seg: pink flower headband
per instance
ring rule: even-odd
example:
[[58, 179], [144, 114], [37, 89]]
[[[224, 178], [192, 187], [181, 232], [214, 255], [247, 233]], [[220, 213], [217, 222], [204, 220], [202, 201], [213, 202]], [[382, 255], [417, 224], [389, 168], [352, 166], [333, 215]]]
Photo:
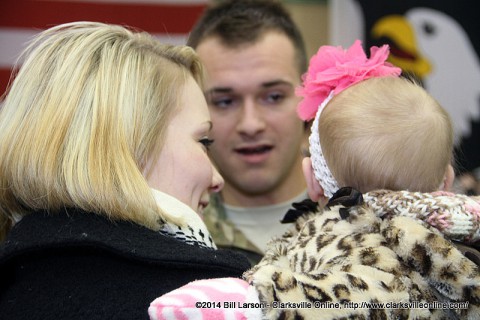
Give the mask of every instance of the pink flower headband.
[[387, 62], [389, 51], [388, 45], [370, 47], [370, 59], [366, 56], [360, 40], [356, 40], [352, 46], [345, 51], [342, 47], [322, 46], [311, 59], [307, 73], [303, 77], [303, 85], [296, 90], [297, 95], [303, 97], [297, 111], [300, 118], [305, 121], [315, 119], [312, 125], [310, 139], [310, 153], [315, 176], [324, 190], [326, 196], [330, 198], [339, 188], [338, 184], [328, 168], [321, 149], [319, 138], [318, 124], [321, 112], [333, 97], [354, 84], [373, 77], [392, 76], [397, 76], [401, 75], [401, 69]]

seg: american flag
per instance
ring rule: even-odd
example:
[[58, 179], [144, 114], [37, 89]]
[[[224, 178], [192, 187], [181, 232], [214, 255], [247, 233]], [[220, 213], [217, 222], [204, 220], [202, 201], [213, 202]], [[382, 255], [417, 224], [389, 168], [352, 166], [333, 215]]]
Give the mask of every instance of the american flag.
[[163, 42], [177, 44], [184, 44], [190, 30], [195, 22], [199, 17], [207, 4], [209, 0], [94, 0], [72, 0], [68, 1], [56, 0], [0, 0], [0, 96], [4, 93], [10, 78], [12, 68], [19, 54], [29, 40], [38, 32], [58, 24], [75, 21], [96, 21], [130, 26], [150, 33], [157, 37]]

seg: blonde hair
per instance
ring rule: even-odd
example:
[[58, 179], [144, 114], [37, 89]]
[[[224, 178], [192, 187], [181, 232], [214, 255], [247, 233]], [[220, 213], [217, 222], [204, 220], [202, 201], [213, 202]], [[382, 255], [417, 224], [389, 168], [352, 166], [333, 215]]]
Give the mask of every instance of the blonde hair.
[[333, 98], [321, 114], [319, 125], [320, 142], [327, 164], [340, 186], [349, 186], [365, 192], [377, 189], [404, 190], [430, 192], [438, 189], [442, 182], [453, 153], [453, 131], [451, 121], [446, 111], [420, 86], [404, 78], [384, 77], [369, 79], [353, 86]]
[[120, 26], [89, 22], [75, 22], [54, 27], [43, 32], [32, 42], [22, 55], [23, 64], [6, 97], [0, 115], [0, 223], [4, 232], [13, 222], [14, 217], [38, 210], [58, 211], [63, 208], [77, 208], [104, 215], [112, 219], [129, 220], [157, 230], [163, 221], [174, 219], [158, 209], [142, 171], [149, 157], [160, 150], [169, 121], [177, 109], [183, 86], [191, 76], [202, 86], [203, 69], [193, 49], [185, 46], [163, 45], [146, 33], [138, 32]]

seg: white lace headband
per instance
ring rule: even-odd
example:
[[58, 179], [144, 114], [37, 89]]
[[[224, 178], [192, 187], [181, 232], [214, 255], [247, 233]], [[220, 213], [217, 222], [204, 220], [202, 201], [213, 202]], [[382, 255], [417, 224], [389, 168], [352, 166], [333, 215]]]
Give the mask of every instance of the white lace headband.
[[324, 191], [325, 196], [329, 198], [333, 196], [333, 195], [339, 188], [338, 184], [327, 165], [326, 161], [323, 155], [322, 149], [320, 144], [319, 133], [319, 128], [318, 130], [320, 116], [323, 110], [328, 103], [333, 97], [333, 90], [326, 99], [322, 103], [319, 107], [317, 112], [313, 123], [311, 129], [311, 133], [309, 137], [309, 144], [310, 156], [315, 177], [320, 184]]

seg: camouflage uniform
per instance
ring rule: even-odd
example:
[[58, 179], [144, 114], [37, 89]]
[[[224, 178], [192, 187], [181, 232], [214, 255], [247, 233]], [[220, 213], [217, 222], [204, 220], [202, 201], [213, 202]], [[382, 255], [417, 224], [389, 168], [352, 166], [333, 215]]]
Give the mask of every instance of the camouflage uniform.
[[221, 248], [234, 250], [245, 254], [253, 266], [259, 262], [263, 256], [263, 252], [256, 246], [238, 229], [234, 225], [231, 221], [227, 219], [224, 206], [220, 194], [212, 194], [211, 197], [209, 206], [204, 210], [204, 221], [217, 247]]

